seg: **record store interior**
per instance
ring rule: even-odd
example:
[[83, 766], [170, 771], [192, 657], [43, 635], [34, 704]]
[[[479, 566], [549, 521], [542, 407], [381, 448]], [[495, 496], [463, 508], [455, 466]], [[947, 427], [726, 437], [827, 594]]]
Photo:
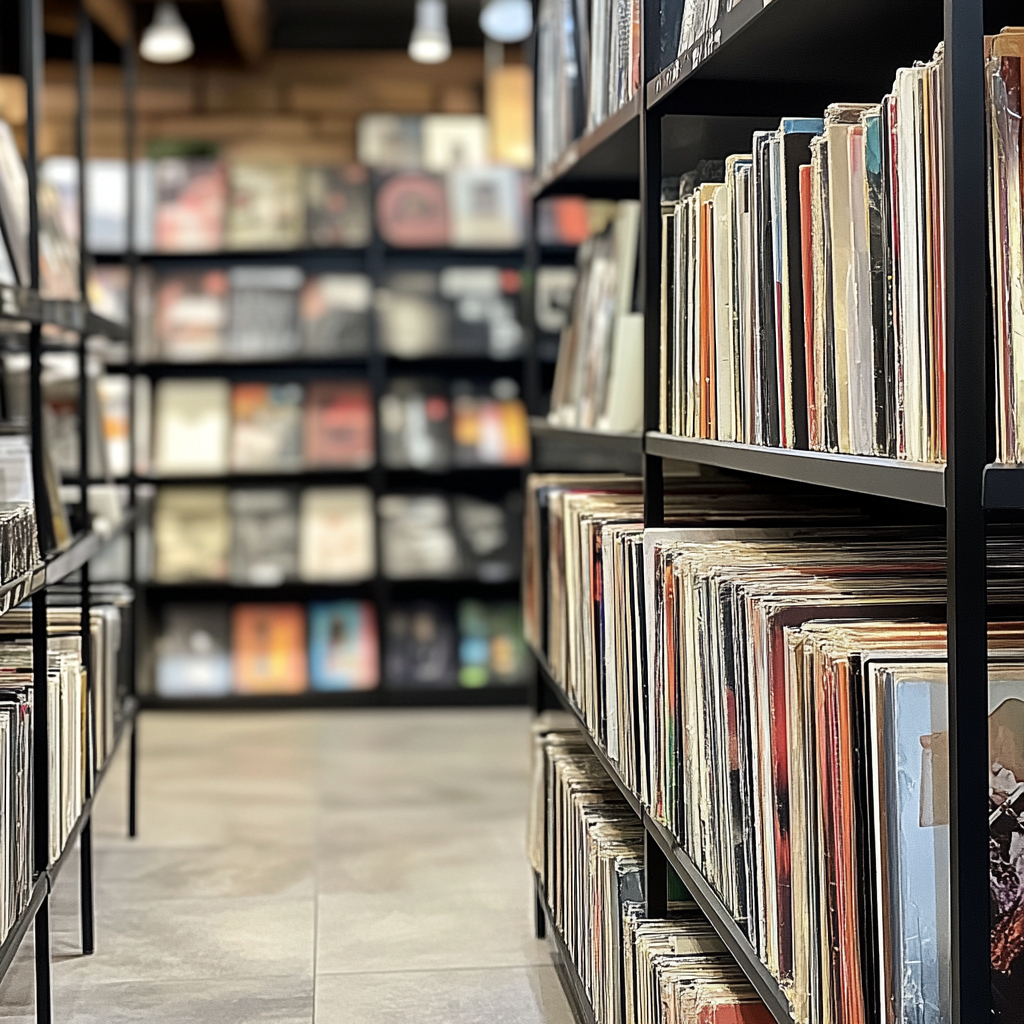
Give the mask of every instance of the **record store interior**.
[[1024, 1024], [1024, 14], [1007, 0], [0, 0], [0, 1024]]

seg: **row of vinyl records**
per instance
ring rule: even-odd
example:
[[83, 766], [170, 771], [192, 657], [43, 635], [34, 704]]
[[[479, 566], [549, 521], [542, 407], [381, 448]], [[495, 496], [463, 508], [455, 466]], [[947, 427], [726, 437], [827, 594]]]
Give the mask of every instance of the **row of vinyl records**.
[[575, 139], [595, 128], [635, 96], [640, 88], [640, 2], [634, 0], [543, 0], [538, 9], [537, 72], [537, 167], [543, 171], [559, 159]]
[[[312, 469], [366, 469], [375, 463], [375, 424], [373, 396], [369, 385], [358, 380], [299, 383], [232, 382], [219, 378], [162, 378], [155, 386], [151, 460], [143, 459], [155, 475], [170, 476]], [[380, 455], [383, 466], [395, 469], [443, 470], [484, 466], [522, 466], [529, 460], [529, 432], [526, 412], [514, 380], [504, 377], [488, 385], [462, 381], [399, 378], [391, 381], [379, 401]], [[145, 429], [137, 426], [136, 442], [145, 453]]]
[[533, 770], [528, 846], [539, 889], [585, 991], [598, 1024], [771, 1024], [771, 1016], [695, 903], [669, 898], [667, 919], [648, 918], [644, 890], [644, 828], [567, 715], [548, 712], [535, 723], [533, 733]]
[[[519, 317], [520, 272], [497, 266], [453, 264], [435, 272], [424, 270], [388, 272], [376, 289], [369, 275], [347, 272], [307, 274], [297, 266], [238, 266], [226, 269], [155, 270], [147, 265], [138, 270], [135, 287], [135, 357], [138, 362], [163, 361], [191, 362], [243, 360], [361, 358], [369, 356], [375, 315], [376, 349], [395, 358], [450, 356], [513, 359], [522, 353], [523, 329]], [[118, 323], [128, 321], [129, 271], [125, 266], [102, 265], [92, 268], [89, 284], [90, 307]]]
[[[482, 467], [518, 467], [529, 461], [528, 422], [516, 381], [503, 377], [488, 383], [395, 378], [380, 397], [378, 425], [370, 385], [356, 378], [299, 383], [233, 382], [220, 378], [162, 378], [153, 390], [148, 377], [135, 377], [135, 432], [131, 436], [131, 379], [123, 373], [103, 373], [99, 365], [87, 367], [88, 461], [92, 480], [126, 479], [131, 467], [131, 446], [134, 441], [136, 473], [145, 476], [220, 476], [235, 472], [254, 474], [311, 471], [364, 471], [377, 464], [376, 433], [379, 424], [380, 463], [388, 469], [433, 472]], [[77, 480], [79, 468], [79, 390], [77, 356], [46, 353], [43, 360], [44, 428], [48, 453], [56, 472], [66, 480]], [[28, 359], [24, 354], [4, 355], [2, 393], [12, 421], [24, 422], [28, 412]]]
[[[629, 431], [642, 429], [643, 403], [643, 315], [638, 310], [638, 253], [641, 210], [639, 201], [623, 200], [614, 205], [614, 213], [600, 233], [585, 240], [577, 249], [576, 266], [563, 278], [557, 277], [559, 268], [548, 268], [550, 297], [546, 297], [544, 318], [539, 304], [537, 322], [542, 330], [560, 329], [560, 337], [548, 419], [554, 425], [611, 431]], [[569, 300], [559, 309], [554, 285], [562, 282]]]
[[[932, 526], [897, 525], [790, 491], [763, 493], [737, 482], [678, 482], [665, 495], [665, 529], [645, 529], [639, 480], [532, 476], [527, 489], [524, 629], [626, 783], [655, 819], [666, 826], [721, 898], [791, 1002], [795, 1019], [820, 1024], [890, 1020], [945, 1021], [950, 1011], [948, 956], [951, 945], [944, 537]], [[1024, 859], [1020, 806], [1024, 785], [1024, 625], [1016, 621], [1024, 595], [1020, 532], [994, 530], [989, 541], [990, 606], [996, 619], [990, 627], [990, 784], [993, 1020], [1018, 1020], [1023, 959]]]
[[[369, 601], [345, 600], [300, 603], [168, 604], [162, 608], [161, 632], [156, 644], [155, 684], [157, 695], [170, 699], [374, 690], [382, 685], [377, 607]], [[455, 606], [423, 601], [391, 606], [385, 618], [383, 685], [389, 689], [451, 689], [524, 684], [529, 665], [522, 637], [519, 606], [513, 603], [485, 602], [466, 599]]]
[[[222, 582], [265, 587], [291, 582], [356, 584], [372, 579], [377, 571], [377, 531], [379, 527], [381, 573], [389, 580], [475, 579], [493, 584], [517, 579], [519, 573], [521, 500], [514, 492], [500, 502], [463, 495], [428, 493], [383, 495], [376, 499], [367, 487], [251, 488], [160, 486], [153, 511], [153, 580], [161, 583]], [[148, 531], [142, 530], [142, 553], [146, 553]]]
[[[662, 203], [661, 430], [686, 437], [943, 463], [946, 455], [946, 378], [942, 47], [931, 61], [899, 70], [891, 92], [878, 104], [838, 103], [828, 107], [823, 118], [785, 118], [777, 130], [754, 133], [750, 153], [703, 164], [667, 187]], [[1018, 398], [1021, 351], [1018, 283], [1024, 260], [1020, 169], [1020, 62], [1024, 31], [1010, 28], [987, 40], [987, 110], [990, 127], [990, 217], [995, 308], [997, 460], [1015, 462], [1024, 459], [1024, 408]]]
[[[510, 167], [466, 165], [440, 171], [397, 171], [372, 174], [360, 165], [306, 166], [286, 161], [231, 160], [192, 156], [164, 158], [136, 163], [136, 252], [159, 254], [289, 250], [305, 248], [364, 248], [371, 243], [374, 225], [382, 241], [397, 248], [514, 248], [523, 244], [525, 233], [524, 174]], [[93, 252], [123, 253], [127, 230], [127, 197], [125, 164], [117, 161], [102, 161], [90, 168], [87, 237]], [[78, 226], [78, 166], [75, 157], [52, 157], [41, 164], [40, 177], [52, 227], [67, 247], [72, 267], [77, 266]], [[11, 249], [18, 274], [20, 254]]]
[[[515, 162], [506, 139], [496, 139], [484, 116], [469, 114], [398, 115], [369, 113], [357, 121], [355, 164], [302, 165], [284, 155], [275, 160], [217, 159], [213, 148], [191, 144], [163, 146], [181, 153], [134, 162], [136, 252], [282, 249], [305, 247], [364, 247], [370, 243], [372, 230], [371, 172], [420, 171], [439, 176], [462, 169], [508, 172]], [[86, 166], [86, 248], [93, 253], [123, 253], [128, 239], [128, 170], [124, 159], [88, 159]], [[40, 180], [55, 196], [65, 232], [76, 246], [79, 233], [78, 159], [57, 155], [41, 162]], [[527, 86], [531, 77], [527, 67], [505, 68], [499, 74]], [[478, 206], [472, 199], [456, 204], [458, 211], [473, 210]], [[529, 135], [528, 115], [518, 127]], [[524, 170], [533, 166], [530, 159], [517, 162]]]
[[[74, 607], [50, 607], [47, 612], [49, 628], [47, 702], [49, 782], [48, 863], [58, 860], [80, 814], [97, 772], [103, 768], [114, 747], [120, 711], [119, 674], [124, 598], [115, 598], [111, 603], [95, 604], [91, 610], [92, 665], [87, 672], [82, 660], [81, 609]], [[0, 618], [0, 939], [1, 943], [28, 902], [34, 878], [32, 788], [33, 698], [31, 612], [25, 605]]]

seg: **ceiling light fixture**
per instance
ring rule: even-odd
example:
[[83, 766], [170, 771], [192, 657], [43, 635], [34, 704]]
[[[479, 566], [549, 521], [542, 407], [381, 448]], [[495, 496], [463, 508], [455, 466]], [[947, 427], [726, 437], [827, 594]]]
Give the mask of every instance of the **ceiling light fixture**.
[[447, 8], [445, 0], [416, 0], [414, 27], [409, 41], [408, 54], [413, 61], [425, 64], [437, 64], [448, 60], [451, 54], [451, 42], [447, 19]]
[[533, 27], [533, 9], [531, 0], [486, 0], [479, 16], [479, 26], [486, 37], [499, 43], [508, 44], [521, 42], [529, 36]]
[[156, 7], [153, 19], [144, 31], [140, 43], [140, 55], [149, 62], [164, 64], [178, 63], [189, 59], [196, 52], [192, 36], [175, 3], [171, 2], [159, 2]]

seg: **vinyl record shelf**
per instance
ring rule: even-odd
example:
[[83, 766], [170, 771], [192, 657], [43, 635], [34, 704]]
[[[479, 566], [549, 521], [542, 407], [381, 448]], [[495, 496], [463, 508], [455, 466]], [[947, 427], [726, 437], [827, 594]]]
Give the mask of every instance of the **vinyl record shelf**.
[[[146, 503], [130, 483], [127, 507], [116, 523], [101, 530], [88, 511], [90, 419], [87, 415], [87, 339], [98, 335], [112, 342], [131, 341], [131, 328], [96, 315], [84, 301], [56, 300], [40, 296], [40, 240], [37, 165], [45, 41], [42, 6], [37, 0], [21, 0], [6, 7], [4, 24], [10, 44], [0, 56], [0, 71], [25, 80], [26, 116], [24, 139], [28, 188], [28, 281], [18, 287], [0, 286], [0, 321], [16, 321], [19, 326], [4, 339], [29, 355], [28, 390], [33, 489], [41, 562], [30, 571], [0, 587], [0, 615], [31, 600], [31, 641], [33, 672], [32, 759], [30, 764], [32, 881], [25, 906], [0, 945], [0, 983], [5, 978], [30, 931], [34, 933], [35, 1021], [48, 1024], [53, 1020], [49, 898], [78, 851], [78, 895], [82, 954], [93, 954], [96, 944], [91, 824], [94, 802], [117, 751], [128, 743], [128, 834], [136, 834], [136, 698], [132, 640], [135, 600], [125, 609], [125, 655], [120, 659], [112, 750], [87, 782], [84, 803], [57, 858], [49, 863], [49, 740], [57, 724], [48, 720], [48, 602], [52, 596], [56, 607], [72, 602], [81, 607], [82, 662], [92, 665], [91, 610], [104, 591], [90, 576], [90, 562], [117, 538], [130, 537], [147, 512]], [[77, 485], [78, 497], [68, 510], [75, 532], [64, 544], [56, 544], [53, 510], [46, 482], [42, 414], [44, 403], [42, 378], [44, 352], [77, 353], [78, 397], [78, 475], [65, 482]], [[92, 23], [79, 9], [75, 42], [77, 117], [77, 154], [81, 168], [88, 134], [89, 85], [92, 68]], [[79, 294], [85, 295], [90, 257], [79, 241]], [[134, 50], [129, 45], [123, 52], [126, 82], [132, 82]], [[86, 195], [79, 192], [79, 240], [85, 237]], [[90, 764], [95, 760], [95, 747], [86, 746]], [[118, 586], [131, 593], [132, 578]]]
[[[728, 909], [669, 831], [660, 823], [653, 819], [620, 775], [597, 738], [591, 734], [571, 700], [553, 676], [542, 655], [534, 651], [543, 685], [554, 697], [560, 707], [572, 717], [581, 734], [625, 800], [636, 814], [664, 861], [664, 865], [674, 871], [695, 902], [711, 923], [777, 1021], [791, 1020], [792, 1011], [789, 1002], [775, 980], [758, 958], [749, 940], [732, 917]], [[649, 843], [646, 857], [651, 856]]]
[[[130, 373], [153, 380], [222, 376], [232, 380], [276, 383], [331, 379], [364, 380], [369, 384], [375, 409], [394, 378], [419, 377], [449, 382], [462, 379], [485, 382], [508, 376], [522, 386], [525, 362], [521, 354], [509, 359], [456, 353], [400, 358], [383, 351], [372, 316], [369, 350], [363, 356], [306, 360], [301, 354], [269, 360], [223, 357], [206, 362], [140, 361], [130, 366]], [[452, 604], [462, 596], [515, 602], [518, 596], [518, 579], [385, 579], [380, 573], [360, 584], [290, 581], [274, 587], [251, 587], [224, 581], [170, 583], [153, 580], [139, 584], [139, 650], [145, 649], [156, 635], [161, 607], [170, 601], [290, 601], [358, 597], [375, 603], [383, 666], [388, 611], [401, 600], [440, 600]], [[375, 500], [385, 494], [463, 494], [498, 501], [521, 487], [522, 466], [448, 466], [440, 469], [390, 468], [377, 459], [372, 465], [356, 469], [307, 468], [267, 472], [241, 470], [215, 474], [148, 475], [135, 478], [136, 484], [250, 487], [269, 486], [363, 485], [372, 489]], [[378, 285], [394, 270], [438, 270], [447, 265], [499, 266], [518, 270], [524, 263], [523, 250], [401, 250], [389, 247], [376, 235], [369, 246], [359, 249], [322, 249], [245, 253], [151, 254], [137, 258], [155, 267], [178, 272], [191, 266], [226, 267], [241, 263], [289, 263], [312, 272], [362, 272]], [[363, 693], [303, 693], [186, 700], [156, 696], [149, 664], [140, 673], [145, 708], [269, 708], [511, 705], [526, 703], [526, 685], [459, 689], [448, 685], [435, 691], [390, 687], [384, 678], [379, 689]], [[375, 450], [382, 451], [378, 426]]]
[[[975, 683], [987, 675], [987, 648], [985, 547], [989, 521], [1018, 517], [1024, 506], [1024, 466], [995, 465], [988, 435], [991, 410], [986, 362], [992, 344], [987, 283], [985, 128], [982, 73], [983, 35], [1021, 22], [1020, 6], [1005, 0], [829, 0], [737, 0], [722, 4], [710, 31], [689, 51], [678, 55], [677, 39], [661, 38], [663, 15], [682, 6], [641, 0], [641, 90], [633, 102], [578, 140], [533, 179], [533, 197], [571, 193], [596, 198], [640, 197], [640, 308], [645, 314], [645, 430], [639, 438], [597, 437], [533, 421], [534, 469], [629, 471], [643, 465], [645, 525], [658, 528], [664, 524], [664, 479], [678, 461], [767, 480], [798, 483], [848, 495], [943, 510], [947, 543], [950, 740], [958, 769], [951, 777], [951, 865], [949, 901], [954, 937], [949, 956], [951, 1019], [959, 1024], [987, 1019], [991, 1003], [987, 786], [988, 782], [988, 705]], [[690, 171], [700, 159], [720, 160], [737, 151], [734, 128], [742, 118], [776, 126], [782, 117], [820, 117], [828, 103], [879, 99], [891, 88], [896, 69], [930, 57], [939, 41], [944, 45], [945, 247], [947, 463], [943, 466], [686, 439], [659, 433], [662, 179]], [[789, 1004], [720, 900], [671, 835], [649, 817], [624, 786], [595, 738], [583, 733], [647, 829], [647, 877], [675, 870], [780, 1024], [794, 1024]], [[558, 705], [580, 718], [541, 664], [535, 707]], [[531, 269], [546, 261], [536, 245], [530, 251]], [[562, 975], [571, 1002], [576, 1003], [576, 983]], [[650, 914], [664, 913], [659, 895]]]

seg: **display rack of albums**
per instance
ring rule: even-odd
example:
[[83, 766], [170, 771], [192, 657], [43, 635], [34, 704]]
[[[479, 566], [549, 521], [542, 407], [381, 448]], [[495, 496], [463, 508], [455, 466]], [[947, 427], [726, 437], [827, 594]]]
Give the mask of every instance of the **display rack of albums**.
[[1024, 480], [1017, 378], [1022, 217], [1020, 76], [1024, 37], [1014, 5], [980, 0], [914, 0], [908, 3], [796, 0], [639, 0], [639, 32], [620, 31], [624, 5], [541, 0], [536, 41], [539, 157], [534, 200], [565, 194], [638, 201], [640, 228], [635, 311], [644, 317], [644, 433], [631, 437], [584, 430], [586, 389], [554, 384], [561, 405], [534, 422], [534, 474], [526, 489], [524, 627], [539, 664], [531, 858], [538, 877], [538, 932], [551, 931], [556, 965], [580, 1021], [1017, 1021], [1021, 1019], [1021, 727], [1024, 663], [1021, 647]]
[[[21, 156], [9, 125], [0, 121], [0, 349], [3, 402], [0, 423], [0, 653], [0, 985], [32, 932], [35, 994], [26, 1007], [13, 1005], [21, 986], [5, 985], [5, 1009], [47, 1023], [52, 1019], [51, 986], [50, 896], [59, 877], [77, 867], [82, 953], [91, 954], [96, 948], [91, 820], [95, 799], [119, 745], [127, 743], [129, 756], [128, 831], [135, 835], [135, 778], [134, 595], [128, 562], [116, 553], [131, 547], [141, 507], [134, 489], [92, 476], [93, 455], [105, 445], [89, 395], [94, 367], [110, 355], [123, 357], [128, 329], [93, 312], [84, 300], [87, 259], [46, 213], [47, 198], [36, 171], [43, 45], [42, 9], [30, 2], [17, 5], [21, 44], [7, 50], [3, 72], [24, 76], [28, 109]], [[91, 60], [91, 28], [82, 17], [76, 45], [79, 96], [86, 96]], [[78, 141], [86, 137], [87, 118], [79, 112]], [[54, 417], [55, 391], [59, 391], [62, 415]]]
[[[522, 249], [396, 249], [373, 233], [362, 247], [142, 255], [136, 291], [135, 402], [140, 412], [136, 441], [136, 478], [155, 488], [153, 523], [144, 543], [139, 588], [140, 698], [144, 707], [242, 707], [523, 704], [529, 667], [519, 620], [521, 477], [528, 458], [529, 431], [521, 391], [523, 356], [520, 286]], [[121, 269], [112, 255], [99, 260], [99, 277]]]

